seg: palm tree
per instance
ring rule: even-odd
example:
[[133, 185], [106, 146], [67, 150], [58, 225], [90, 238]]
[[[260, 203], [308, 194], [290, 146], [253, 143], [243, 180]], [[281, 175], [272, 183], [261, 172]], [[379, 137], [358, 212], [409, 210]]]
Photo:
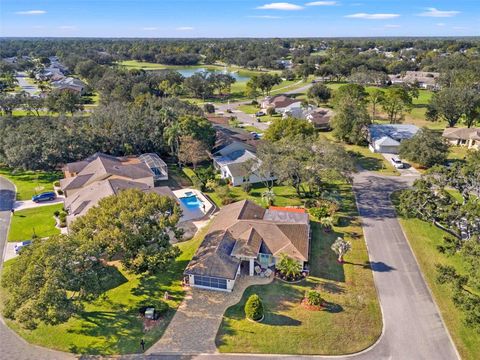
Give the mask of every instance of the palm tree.
[[289, 257], [285, 254], [281, 254], [279, 263], [275, 267], [280, 271], [287, 277], [294, 277], [300, 274], [302, 270], [302, 267], [300, 263], [294, 259], [290, 257]]
[[332, 217], [322, 217], [324, 218], [320, 218], [319, 222], [322, 227], [323, 227], [326, 232], [328, 232], [332, 229], [334, 221]]
[[351, 243], [347, 241], [340, 237], [338, 237], [332, 245], [331, 248], [338, 256], [338, 262], [343, 263], [343, 257], [347, 252], [351, 250]]
[[268, 205], [272, 205], [275, 199], [276, 194], [272, 191], [274, 190], [267, 190], [262, 193], [262, 200], [266, 202]]
[[164, 136], [168, 146], [170, 146], [170, 149], [173, 156], [178, 157], [179, 142], [181, 129], [180, 130], [180, 126], [178, 122], [175, 122], [166, 127], [164, 134]]

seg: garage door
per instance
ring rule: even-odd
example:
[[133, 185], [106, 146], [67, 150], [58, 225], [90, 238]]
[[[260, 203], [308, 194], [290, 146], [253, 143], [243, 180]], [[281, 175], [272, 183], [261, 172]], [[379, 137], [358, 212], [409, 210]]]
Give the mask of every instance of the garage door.
[[223, 289], [227, 290], [227, 281], [226, 279], [210, 277], [203, 276], [199, 276], [195, 275], [194, 277], [194, 281], [195, 285], [214, 288]]

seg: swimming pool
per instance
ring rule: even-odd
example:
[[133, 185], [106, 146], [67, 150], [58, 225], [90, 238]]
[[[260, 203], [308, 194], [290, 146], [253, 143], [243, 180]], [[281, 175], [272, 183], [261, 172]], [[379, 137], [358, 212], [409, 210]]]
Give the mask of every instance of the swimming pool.
[[194, 194], [192, 192], [190, 196], [190, 193], [186, 193], [187, 197], [182, 197], [179, 199], [184, 206], [189, 209], [202, 209], [204, 205], [203, 206], [203, 202]]

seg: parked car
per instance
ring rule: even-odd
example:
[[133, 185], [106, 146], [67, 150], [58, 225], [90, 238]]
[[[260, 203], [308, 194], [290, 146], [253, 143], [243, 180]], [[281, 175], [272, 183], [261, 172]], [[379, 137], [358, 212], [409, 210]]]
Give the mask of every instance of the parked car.
[[394, 167], [398, 169], [402, 169], [404, 168], [404, 164], [403, 163], [400, 159], [393, 157], [392, 157], [391, 161]]
[[56, 196], [55, 192], [43, 192], [43, 193], [36, 195], [35, 194], [32, 198], [32, 201], [36, 203], [44, 201], [50, 201], [55, 199], [56, 197]]
[[258, 139], [259, 138], [259, 134], [257, 133], [252, 131], [252, 132], [249, 133], [252, 135], [253, 139]]
[[30, 245], [33, 242], [30, 240], [26, 240], [28, 241], [25, 241], [15, 244], [14, 248], [15, 254], [19, 254], [21, 250], [25, 247]]
[[266, 113], [262, 111], [259, 111], [255, 113], [255, 116], [259, 117], [260, 116], [265, 116], [266, 114]]

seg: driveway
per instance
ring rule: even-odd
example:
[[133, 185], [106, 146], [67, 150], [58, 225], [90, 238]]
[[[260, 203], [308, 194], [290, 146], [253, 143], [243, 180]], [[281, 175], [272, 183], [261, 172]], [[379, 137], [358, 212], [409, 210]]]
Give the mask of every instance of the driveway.
[[26, 92], [30, 95], [32, 96], [36, 96], [36, 94], [39, 90], [37, 86], [35, 85], [30, 84], [27, 80], [28, 76], [25, 72], [18, 72], [16, 76], [18, 83], [18, 84], [22, 89], [22, 90]]
[[[420, 172], [408, 163], [404, 162], [404, 168], [402, 169], [398, 169], [397, 167], [397, 170], [400, 174], [400, 176], [413, 176], [418, 177], [422, 174]], [[399, 159], [399, 156], [396, 154], [382, 153], [383, 157], [391, 164], [392, 164], [392, 158], [395, 158], [394, 157]]]
[[163, 354], [174, 353], [187, 354], [216, 353], [215, 337], [222, 320], [223, 314], [228, 307], [237, 303], [241, 298], [245, 289], [250, 285], [259, 284], [268, 284], [273, 278], [263, 278], [257, 277], [241, 276], [236, 282], [233, 291], [229, 293], [225, 292], [190, 288], [187, 293], [186, 297], [180, 306], [175, 315], [161, 339], [155, 344], [147, 350], [146, 354]]
[[65, 199], [63, 196], [56, 196], [58, 197], [51, 201], [45, 201], [37, 203], [36, 203], [31, 200], [16, 201], [13, 206], [16, 212], [17, 211], [32, 208], [53, 205], [63, 203]]

